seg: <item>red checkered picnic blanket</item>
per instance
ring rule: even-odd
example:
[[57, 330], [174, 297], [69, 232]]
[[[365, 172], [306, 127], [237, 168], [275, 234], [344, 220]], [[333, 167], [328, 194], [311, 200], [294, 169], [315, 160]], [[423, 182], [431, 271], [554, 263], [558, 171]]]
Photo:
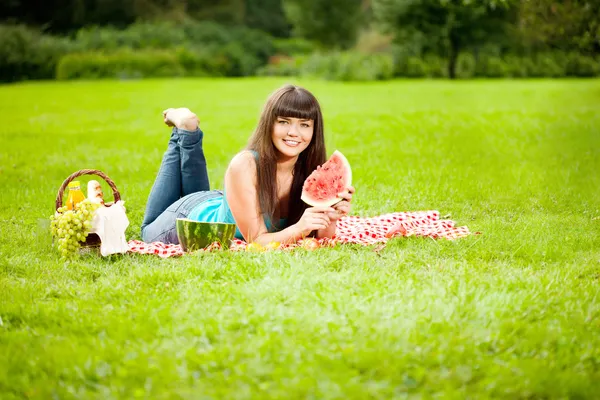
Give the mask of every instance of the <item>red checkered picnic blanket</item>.
[[[349, 216], [341, 218], [337, 223], [335, 236], [333, 238], [317, 239], [319, 247], [330, 247], [339, 244], [350, 243], [364, 245], [375, 245], [384, 246], [389, 239], [396, 237], [422, 236], [435, 239], [442, 238], [451, 240], [467, 236], [471, 234], [466, 226], [455, 226], [454, 220], [440, 219], [439, 211], [419, 211], [417, 212], [396, 212], [373, 217], [367, 217]], [[142, 254], [153, 254], [163, 258], [184, 255], [181, 245], [167, 244], [160, 242], [146, 243], [136, 240], [129, 241], [130, 252]], [[246, 250], [247, 243], [238, 239], [233, 239], [230, 249], [234, 251]], [[279, 246], [278, 250], [290, 250], [303, 246], [303, 241], [297, 243]], [[206, 249], [199, 251], [213, 251], [221, 248], [215, 243]]]

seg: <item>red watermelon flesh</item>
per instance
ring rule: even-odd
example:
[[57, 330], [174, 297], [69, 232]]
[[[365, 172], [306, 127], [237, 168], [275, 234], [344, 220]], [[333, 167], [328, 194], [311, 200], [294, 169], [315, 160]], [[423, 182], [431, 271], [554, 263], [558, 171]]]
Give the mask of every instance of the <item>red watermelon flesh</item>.
[[336, 150], [327, 162], [320, 166], [305, 180], [301, 198], [304, 202], [312, 206], [319, 207], [328, 207], [333, 205], [340, 201], [338, 194], [345, 191], [347, 187], [351, 185], [352, 175], [350, 165], [344, 155], [340, 152]]

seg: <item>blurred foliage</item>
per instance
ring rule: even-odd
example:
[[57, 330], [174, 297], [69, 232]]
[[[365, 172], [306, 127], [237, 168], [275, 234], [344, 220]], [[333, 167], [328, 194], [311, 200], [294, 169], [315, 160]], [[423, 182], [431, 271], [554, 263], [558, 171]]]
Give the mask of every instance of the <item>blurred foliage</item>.
[[45, 35], [36, 30], [24, 26], [0, 25], [0, 81], [12, 81], [32, 79], [50, 79], [54, 77], [55, 67], [61, 57], [73, 50], [73, 45], [68, 39]]
[[285, 15], [292, 24], [294, 32], [297, 36], [316, 41], [328, 48], [349, 48], [354, 44], [359, 27], [363, 21], [363, 8], [366, 3], [362, 0], [283, 0]]
[[183, 76], [186, 72], [179, 62], [175, 53], [157, 50], [135, 51], [127, 49], [116, 53], [108, 54], [97, 52], [69, 54], [61, 59], [57, 67], [56, 78], [61, 80], [68, 79], [90, 79], [113, 78], [127, 79], [136, 78], [170, 76]]
[[501, 40], [506, 34], [515, 18], [513, 3], [508, 1], [497, 1], [489, 0], [475, 1], [423, 0], [373, 0], [373, 6], [376, 19], [382, 24], [383, 28], [395, 33], [398, 41], [405, 41], [418, 42], [421, 46], [420, 52], [434, 52], [445, 55], [448, 60], [448, 75], [453, 79], [456, 75], [456, 65], [459, 53], [463, 50], [487, 43]]
[[192, 18], [203, 21], [213, 21], [222, 24], [232, 26], [245, 26], [250, 28], [259, 29], [277, 37], [288, 37], [290, 33], [290, 26], [284, 14], [281, 0], [222, 0], [218, 1], [210, 0], [187, 0], [185, 3], [185, 15]]
[[518, 13], [519, 17], [517, 27], [522, 44], [527, 49], [541, 50], [554, 49], [559, 49], [567, 51], [576, 51], [587, 55], [600, 53], [600, 1], [594, 0], [570, 0], [566, 1], [546, 0], [527, 1], [523, 0], [519, 5]]
[[213, 21], [223, 25], [244, 26], [262, 30], [275, 36], [285, 37], [289, 36], [290, 26], [284, 15], [281, 0], [188, 0], [184, 1], [176, 0], [10, 0], [0, 2], [0, 20], [23, 23], [42, 27], [46, 32], [62, 34], [74, 32], [87, 25], [106, 25], [123, 28], [137, 21], [169, 20], [178, 22], [190, 18], [203, 21]]
[[304, 76], [329, 80], [350, 81], [366, 81], [387, 80], [394, 77], [394, 62], [392, 56], [388, 54], [382, 54], [368, 55], [357, 52], [347, 51], [345, 52], [314, 53], [309, 56], [283, 57], [274, 57], [269, 64], [259, 70], [259, 75], [268, 76]]
[[331, 80], [350, 81], [371, 81], [392, 79], [394, 71], [394, 65], [391, 55], [381, 54], [366, 55], [358, 52], [335, 52], [331, 53], [316, 53], [307, 59], [305, 63], [302, 67], [301, 74], [313, 77], [318, 77]]
[[357, 42], [354, 48], [358, 51], [369, 54], [380, 53], [390, 53], [393, 46], [393, 35], [384, 34], [374, 29], [370, 29], [360, 32]]
[[[418, 78], [447, 78], [447, 59], [431, 53], [423, 56], [411, 54], [397, 49], [393, 55], [383, 53], [371, 55], [353, 51], [326, 53], [315, 53], [309, 56], [285, 57], [274, 57], [268, 65], [259, 69], [259, 75], [276, 76], [309, 76], [330, 80], [353, 81], [370, 81], [390, 79], [395, 77]], [[580, 54], [556, 51], [541, 53], [533, 57], [510, 54], [503, 56], [492, 54], [480, 54], [476, 55], [471, 52], [464, 52], [459, 55], [456, 68], [457, 79], [490, 78], [583, 77], [600, 76], [600, 59]]]
[[[266, 64], [276, 51], [274, 39], [264, 32], [244, 27], [228, 27], [211, 22], [195, 22], [189, 20], [181, 23], [161, 22], [154, 23], [144, 22], [135, 23], [123, 30], [112, 27], [86, 27], [75, 33], [73, 39], [42, 34], [38, 31], [23, 26], [0, 25], [0, 80], [13, 81], [27, 79], [49, 79], [54, 77], [58, 62], [65, 54], [74, 53], [73, 57], [67, 56], [65, 63], [60, 69], [61, 80], [84, 76], [88, 78], [115, 76], [113, 63], [123, 63], [127, 65], [124, 77], [169, 76], [165, 71], [171, 71], [173, 76], [185, 75], [242, 76], [254, 75], [258, 68]], [[167, 68], [153, 65], [147, 70], [140, 70], [139, 64], [141, 59], [148, 60], [153, 54], [158, 57], [157, 63], [165, 65], [168, 52], [180, 54], [180, 58], [174, 54], [178, 68]], [[63, 73], [72, 69], [87, 71], [83, 75], [79, 73]], [[89, 70], [104, 68], [105, 72], [93, 73]], [[137, 57], [137, 50], [156, 50], [142, 52], [143, 56]], [[128, 73], [131, 68], [141, 73]], [[185, 61], [186, 65], [179, 65]]]
[[274, 52], [273, 38], [264, 32], [243, 27], [228, 27], [212, 22], [196, 22], [189, 20], [181, 23], [165, 22], [154, 23], [144, 22], [135, 23], [123, 30], [94, 27], [84, 28], [77, 32], [75, 42], [80, 50], [114, 50], [125, 47], [133, 49], [167, 49], [182, 46], [192, 48], [204, 48], [209, 47], [215, 50], [232, 45], [239, 45], [260, 62], [265, 62]]
[[276, 54], [292, 56], [290, 55], [306, 54], [311, 53], [317, 50], [317, 47], [315, 43], [305, 39], [299, 38], [287, 38], [283, 39], [275, 39], [273, 42]]
[[301, 75], [303, 66], [307, 60], [307, 56], [298, 56], [294, 57], [284, 56], [277, 56], [272, 58], [268, 64], [260, 68], [257, 72], [258, 75], [263, 76], [297, 76]]
[[[165, 5], [157, 2], [143, 0], [139, 1], [103, 0], [11, 0], [0, 2], [0, 13], [4, 21], [23, 23], [38, 26], [47, 32], [57, 34], [70, 33], [86, 25], [105, 24], [123, 28], [134, 22], [136, 18], [141, 17], [146, 13]], [[177, 4], [174, 0], [171, 5]]]
[[[8, 0], [0, 3], [0, 80], [49, 79], [56, 76], [59, 60], [61, 78], [93, 77], [95, 68], [98, 76], [144, 77], [174, 75], [246, 76], [255, 74], [272, 75], [310, 75], [343, 80], [376, 80], [396, 76], [422, 78], [533, 77], [598, 76], [600, 51], [600, 2], [596, 0], [275, 0], [126, 0]], [[156, 55], [157, 61], [144, 69], [138, 64]], [[119, 73], [115, 63], [123, 66], [125, 72]]]

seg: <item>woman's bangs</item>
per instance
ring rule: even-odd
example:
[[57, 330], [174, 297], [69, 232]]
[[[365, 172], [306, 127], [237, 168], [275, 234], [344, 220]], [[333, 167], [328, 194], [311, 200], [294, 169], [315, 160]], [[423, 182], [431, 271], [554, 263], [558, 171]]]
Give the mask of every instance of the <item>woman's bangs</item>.
[[309, 94], [300, 90], [294, 90], [284, 94], [274, 108], [274, 117], [280, 117], [304, 119], [317, 120], [318, 112], [318, 104], [314, 98]]

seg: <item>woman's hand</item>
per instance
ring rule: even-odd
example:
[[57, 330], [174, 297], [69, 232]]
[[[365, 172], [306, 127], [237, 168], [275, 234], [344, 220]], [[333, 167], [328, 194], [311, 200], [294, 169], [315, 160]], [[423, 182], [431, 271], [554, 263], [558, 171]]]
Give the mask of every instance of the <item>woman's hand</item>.
[[163, 111], [163, 119], [165, 124], [170, 127], [174, 126], [180, 129], [190, 131], [194, 131], [198, 128], [199, 120], [197, 116], [191, 111], [187, 108], [170, 108]]
[[306, 209], [299, 221], [295, 224], [300, 233], [303, 237], [307, 236], [313, 231], [325, 229], [331, 222], [329, 215], [335, 213], [335, 209], [331, 207], [312, 207]]
[[334, 205], [332, 206], [335, 212], [329, 213], [330, 222], [334, 222], [338, 220], [343, 216], [349, 214], [351, 207], [351, 202], [353, 195], [355, 192], [355, 188], [351, 186], [347, 186], [347, 191], [337, 194], [342, 200]]

